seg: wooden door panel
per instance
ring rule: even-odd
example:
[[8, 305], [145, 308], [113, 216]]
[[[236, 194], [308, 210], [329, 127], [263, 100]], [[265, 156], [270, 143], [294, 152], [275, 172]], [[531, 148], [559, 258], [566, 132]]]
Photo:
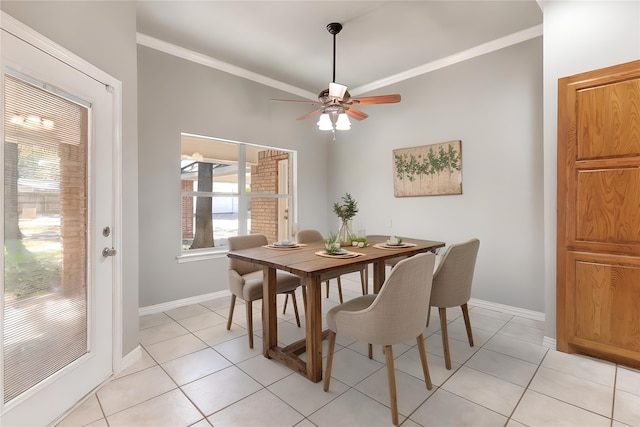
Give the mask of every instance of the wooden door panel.
[[608, 84], [604, 86], [577, 91], [577, 95], [578, 159], [602, 158], [629, 155], [640, 155], [640, 80], [632, 80]]
[[640, 169], [634, 168], [621, 168], [598, 170], [578, 171], [577, 175], [575, 216], [576, 220], [576, 241], [585, 241], [628, 244], [640, 244]]
[[593, 342], [605, 346], [609, 346], [612, 352], [621, 349], [640, 353], [640, 318], [635, 301], [640, 297], [640, 268], [632, 266], [616, 265], [575, 260], [575, 297], [573, 310], [575, 314], [575, 329], [574, 342], [579, 344], [581, 340]]
[[557, 347], [559, 351], [580, 352], [635, 367], [640, 366], [640, 60], [559, 79], [558, 90], [558, 183], [557, 252]]

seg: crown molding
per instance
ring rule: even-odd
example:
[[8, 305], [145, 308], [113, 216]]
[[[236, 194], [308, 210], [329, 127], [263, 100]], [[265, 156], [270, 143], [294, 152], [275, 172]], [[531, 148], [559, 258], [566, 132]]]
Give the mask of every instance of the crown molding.
[[299, 88], [276, 80], [225, 62], [210, 57], [152, 37], [141, 33], [137, 33], [136, 38], [138, 44], [196, 63], [243, 78], [299, 96], [315, 101], [317, 101], [317, 94]]
[[393, 75], [356, 88], [350, 91], [353, 97], [365, 93], [425, 74], [480, 56], [526, 41], [538, 37], [542, 36], [543, 30], [542, 24], [538, 25], [474, 47], [408, 70], [404, 72]]
[[[541, 24], [477, 46], [399, 73], [355, 88], [349, 91], [353, 97], [431, 72], [526, 41], [543, 35], [543, 25]], [[233, 65], [155, 38], [141, 33], [137, 33], [137, 44], [144, 46], [190, 61], [240, 77], [302, 97], [316, 101], [318, 95], [308, 91]]]

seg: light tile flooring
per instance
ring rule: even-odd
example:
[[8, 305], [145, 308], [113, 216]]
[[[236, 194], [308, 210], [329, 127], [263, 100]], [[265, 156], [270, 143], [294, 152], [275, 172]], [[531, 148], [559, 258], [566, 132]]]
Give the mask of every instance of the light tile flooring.
[[[237, 305], [231, 331], [225, 330], [230, 297], [141, 317], [139, 335], [144, 357], [99, 390], [61, 421], [58, 426], [163, 427], [204, 426], [391, 426], [384, 356], [380, 348], [374, 349], [374, 360], [366, 358], [367, 344], [338, 336], [330, 392], [323, 392], [321, 383], [312, 383], [300, 375], [261, 355], [260, 304], [255, 304], [255, 347], [250, 351], [246, 334], [244, 305]], [[542, 346], [543, 326], [540, 322], [471, 306], [470, 313], [475, 345], [469, 348], [459, 308], [448, 310], [452, 370], [445, 370], [437, 310], [433, 310], [430, 325], [424, 331], [429, 367], [434, 386], [429, 392], [424, 385], [418, 351], [412, 343], [394, 347], [400, 421], [402, 426], [581, 426], [640, 427], [640, 371], [582, 356], [560, 353]], [[284, 345], [304, 337], [304, 328], [297, 328], [290, 305], [286, 314], [280, 316], [279, 339]], [[359, 275], [342, 277], [345, 300], [360, 293]], [[337, 304], [337, 290], [333, 281], [330, 298], [323, 298], [323, 312]]]

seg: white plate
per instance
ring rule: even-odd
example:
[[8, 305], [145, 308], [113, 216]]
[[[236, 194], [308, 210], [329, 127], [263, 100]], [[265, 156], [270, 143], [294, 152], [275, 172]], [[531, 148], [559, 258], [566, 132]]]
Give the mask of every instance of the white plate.
[[297, 245], [298, 244], [294, 243], [284, 244], [286, 245], [274, 243], [273, 245], [274, 247], [283, 248], [290, 248], [297, 247]]
[[409, 245], [405, 243], [396, 244], [392, 244], [386, 243], [382, 246], [389, 248], [404, 248], [409, 247]]
[[340, 250], [338, 251], [337, 251], [331, 254], [327, 254], [330, 255], [344, 255], [348, 253], [348, 251], [344, 250]]

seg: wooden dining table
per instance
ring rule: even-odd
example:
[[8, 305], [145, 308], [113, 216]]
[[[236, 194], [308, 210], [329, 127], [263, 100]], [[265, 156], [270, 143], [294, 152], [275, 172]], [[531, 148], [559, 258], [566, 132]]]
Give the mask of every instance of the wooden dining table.
[[[327, 335], [328, 331], [322, 331], [322, 306], [321, 286], [323, 277], [357, 265], [373, 264], [373, 290], [377, 293], [385, 281], [385, 260], [403, 256], [410, 256], [420, 253], [434, 251], [438, 248], [445, 246], [444, 242], [406, 238], [402, 240], [403, 245], [390, 247], [385, 244], [389, 236], [373, 235], [367, 237], [368, 247], [345, 247], [346, 251], [359, 254], [351, 257], [332, 257], [325, 254], [325, 243], [321, 241], [290, 248], [277, 248], [271, 245], [228, 252], [228, 257], [262, 265], [264, 273], [263, 288], [263, 355], [268, 358], [273, 358], [308, 378], [312, 382], [322, 381], [322, 341]], [[276, 295], [276, 270], [282, 270], [300, 276], [302, 284], [306, 286], [306, 338], [283, 347], [278, 346]], [[306, 361], [298, 356], [306, 352]]]

